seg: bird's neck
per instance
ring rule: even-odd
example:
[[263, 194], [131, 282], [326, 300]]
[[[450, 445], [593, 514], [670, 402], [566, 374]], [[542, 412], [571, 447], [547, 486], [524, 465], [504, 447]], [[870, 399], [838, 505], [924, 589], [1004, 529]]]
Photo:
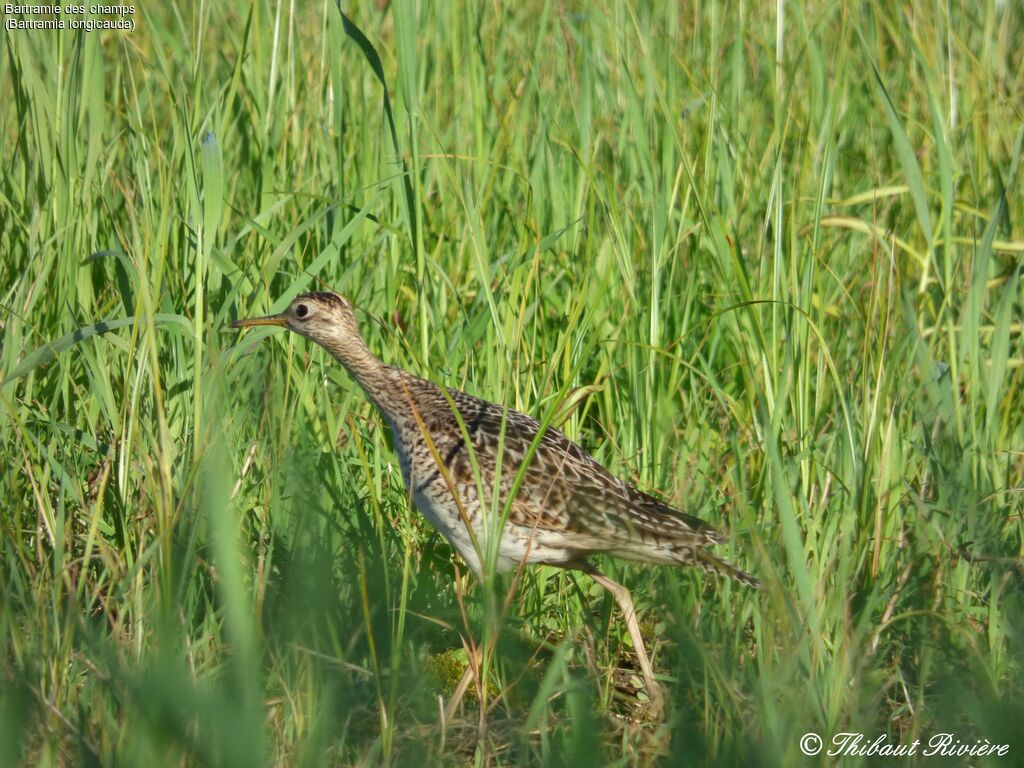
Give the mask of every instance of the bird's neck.
[[339, 361], [362, 388], [373, 404], [388, 418], [392, 417], [392, 393], [396, 384], [392, 368], [386, 365], [373, 354], [361, 337], [350, 337], [341, 342], [330, 340], [322, 342], [323, 346]]

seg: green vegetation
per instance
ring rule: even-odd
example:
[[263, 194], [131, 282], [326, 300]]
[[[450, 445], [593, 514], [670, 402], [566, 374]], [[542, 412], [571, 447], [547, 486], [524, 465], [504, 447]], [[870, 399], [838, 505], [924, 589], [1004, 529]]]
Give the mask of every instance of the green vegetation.
[[[903, 745], [940, 733], [1010, 745], [1010, 756], [972, 759], [974, 765], [1008, 765], [1023, 760], [1024, 363], [1021, 267], [1024, 256], [1024, 11], [1019, 1], [699, 3], [354, 3], [346, 11], [372, 47], [360, 46], [332, 3], [137, 5], [135, 32], [5, 31], [0, 59], [0, 124], [5, 148], [0, 186], [0, 638], [0, 765], [217, 765], [635, 764], [835, 765], [835, 758], [802, 756], [800, 736], [855, 731]], [[385, 361], [541, 417], [549, 413], [608, 467], [731, 533], [723, 552], [764, 579], [759, 593], [687, 570], [601, 562], [632, 590], [671, 702], [665, 723], [645, 723], [629, 671], [635, 663], [621, 616], [588, 577], [543, 568], [477, 585], [406, 499], [389, 434], [357, 388], [324, 352], [290, 333], [230, 331], [233, 318], [277, 310], [302, 289], [343, 291], [362, 307], [369, 342]], [[488, 658], [484, 735], [476, 692], [446, 725], [438, 708], [466, 664], [462, 638], [497, 644]], [[394, 126], [387, 121], [373, 51], [389, 90]], [[844, 756], [841, 765], [886, 765], [886, 759]]]

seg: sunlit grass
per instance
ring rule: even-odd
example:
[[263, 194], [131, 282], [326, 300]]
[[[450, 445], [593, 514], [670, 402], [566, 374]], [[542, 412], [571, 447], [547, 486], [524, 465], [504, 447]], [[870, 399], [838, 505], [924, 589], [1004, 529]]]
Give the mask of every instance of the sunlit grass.
[[[1011, 761], [1024, 752], [1020, 655], [1024, 463], [1020, 160], [1024, 143], [1024, 15], [1018, 2], [892, 6], [883, 3], [689, 4], [363, 4], [346, 10], [355, 26], [346, 32], [334, 3], [139, 9], [135, 34], [5, 32], [0, 66], [4, 170], [0, 178], [0, 497], [8, 500], [0, 517], [0, 764], [545, 764], [640, 763], [815, 764], [798, 750], [802, 734], [854, 731], [904, 744], [942, 732], [1011, 745]], [[644, 722], [628, 635], [612, 600], [585, 576], [542, 568], [476, 585], [439, 536], [409, 506], [389, 434], [357, 388], [325, 353], [293, 335], [229, 331], [234, 317], [279, 310], [299, 291], [334, 288], [356, 301], [370, 346], [387, 362], [560, 424], [611, 470], [731, 533], [723, 552], [766, 582], [759, 593], [687, 571], [603, 561], [602, 568], [631, 588], [671, 701], [665, 723]], [[446, 725], [438, 707], [465, 665], [464, 643], [488, 647], [485, 732], [475, 697]]]

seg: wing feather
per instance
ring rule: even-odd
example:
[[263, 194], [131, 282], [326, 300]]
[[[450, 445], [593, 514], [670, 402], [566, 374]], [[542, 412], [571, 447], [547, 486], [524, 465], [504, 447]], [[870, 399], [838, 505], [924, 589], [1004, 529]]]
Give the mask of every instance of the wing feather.
[[[693, 547], [723, 542], [724, 537], [706, 522], [678, 510], [611, 475], [592, 456], [557, 429], [549, 426], [542, 434], [510, 508], [510, 522], [523, 527], [557, 531], [568, 530], [591, 541], [595, 549], [664, 539], [673, 545]], [[504, 498], [512, 491], [515, 479], [541, 428], [540, 422], [524, 413], [509, 410], [454, 389], [448, 392], [458, 409], [477, 456], [492, 456], [502, 449], [502, 482], [498, 485]], [[471, 481], [471, 466], [460, 430], [453, 430], [455, 419], [443, 395], [438, 391], [424, 410], [442, 419], [445, 412], [453, 423], [431, 432], [461, 435], [441, 451], [447, 465], [465, 481]], [[491, 461], [477, 461], [484, 487], [493, 487], [493, 466]]]

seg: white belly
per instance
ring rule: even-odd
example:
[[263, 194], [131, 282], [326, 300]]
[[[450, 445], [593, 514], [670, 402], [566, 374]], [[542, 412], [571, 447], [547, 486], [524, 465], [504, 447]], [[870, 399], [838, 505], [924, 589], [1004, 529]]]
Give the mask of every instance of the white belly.
[[[484, 572], [483, 561], [488, 552], [497, 552], [496, 571], [503, 572], [513, 570], [524, 563], [564, 564], [573, 559], [573, 554], [561, 545], [561, 536], [554, 532], [507, 524], [497, 531], [501, 506], [496, 514], [489, 502], [482, 511], [475, 484], [458, 484], [453, 495], [443, 478], [426, 489], [420, 488], [412, 475], [410, 458], [396, 440], [396, 447], [403, 479], [407, 489], [412, 489], [412, 500], [419, 511], [438, 530], [478, 577]], [[498, 536], [497, 547], [490, 543], [494, 536]], [[485, 525], [485, 516], [487, 521], [493, 520], [495, 524]]]

